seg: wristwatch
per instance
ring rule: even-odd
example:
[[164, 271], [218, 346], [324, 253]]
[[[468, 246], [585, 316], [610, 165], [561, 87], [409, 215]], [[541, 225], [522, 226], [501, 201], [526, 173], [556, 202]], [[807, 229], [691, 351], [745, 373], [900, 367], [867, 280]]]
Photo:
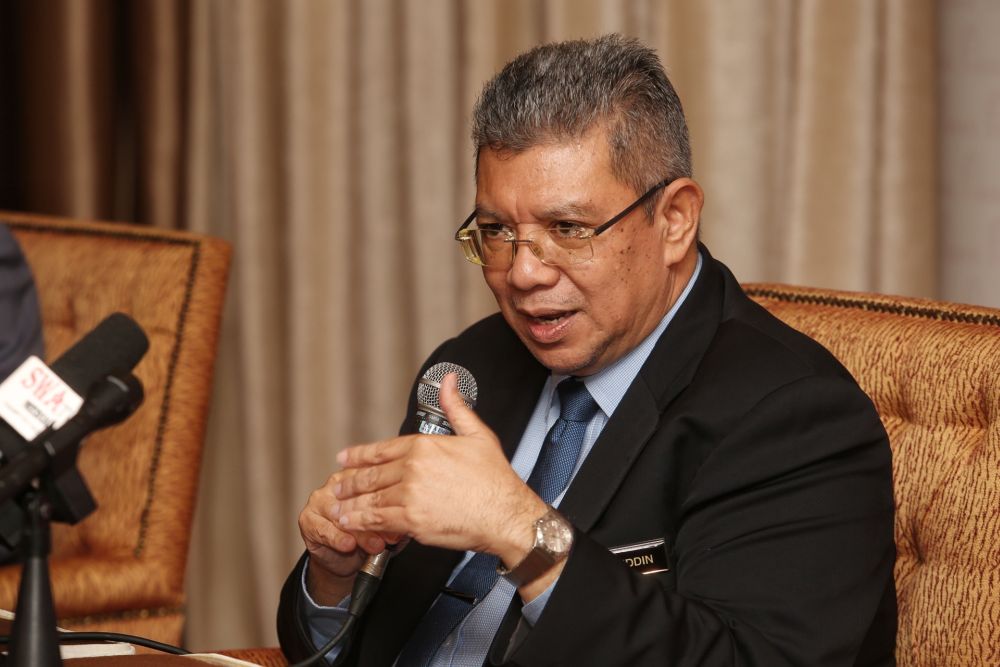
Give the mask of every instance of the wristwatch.
[[518, 587], [537, 578], [553, 565], [563, 560], [568, 556], [573, 543], [573, 528], [569, 521], [549, 505], [548, 511], [534, 522], [534, 542], [531, 549], [521, 562], [508, 570], [501, 562], [497, 567], [497, 573]]

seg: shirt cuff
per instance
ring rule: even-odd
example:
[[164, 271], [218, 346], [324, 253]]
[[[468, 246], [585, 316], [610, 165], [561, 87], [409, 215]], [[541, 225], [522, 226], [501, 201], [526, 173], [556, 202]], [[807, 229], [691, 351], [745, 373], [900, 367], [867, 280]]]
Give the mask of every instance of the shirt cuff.
[[555, 579], [548, 588], [530, 602], [526, 604], [522, 607], [522, 615], [529, 625], [529, 626], [534, 627], [541, 615], [559, 579]]
[[[300, 612], [311, 637], [313, 644], [317, 649], [325, 644], [340, 631], [349, 616], [348, 607], [351, 597], [347, 596], [340, 601], [337, 606], [331, 607], [317, 604], [309, 594], [306, 584], [306, 577], [309, 565], [308, 556], [302, 571], [301, 585], [303, 594]], [[338, 646], [329, 651], [325, 657], [332, 662], [339, 654], [342, 647]]]

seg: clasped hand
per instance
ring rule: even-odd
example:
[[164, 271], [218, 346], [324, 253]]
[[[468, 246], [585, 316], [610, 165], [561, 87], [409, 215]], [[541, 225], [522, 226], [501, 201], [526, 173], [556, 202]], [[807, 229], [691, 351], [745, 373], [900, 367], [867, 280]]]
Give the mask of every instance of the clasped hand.
[[442, 381], [440, 397], [442, 407], [456, 434], [452, 436], [418, 434], [397, 437], [344, 450], [337, 457], [343, 468], [332, 475], [322, 487], [313, 492], [299, 519], [300, 530], [312, 560], [336, 577], [352, 577], [368, 554], [378, 553], [388, 545], [410, 538], [430, 546], [494, 553], [510, 566], [526, 554], [532, 543], [531, 522], [546, 511], [544, 502], [524, 484], [510, 466], [495, 435], [463, 401], [458, 391], [456, 375], [450, 373]]

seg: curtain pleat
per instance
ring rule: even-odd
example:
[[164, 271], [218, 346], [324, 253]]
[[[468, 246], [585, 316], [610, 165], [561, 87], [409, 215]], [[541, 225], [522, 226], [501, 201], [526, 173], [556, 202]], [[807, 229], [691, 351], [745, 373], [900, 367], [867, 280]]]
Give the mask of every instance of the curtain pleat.
[[94, 216], [111, 214], [113, 200], [114, 150], [114, 106], [112, 94], [116, 74], [107, 45], [112, 43], [114, 17], [110, 0], [99, 0], [89, 4], [50, 0], [19, 4], [22, 28], [19, 32], [21, 53], [20, 91], [15, 100], [20, 103], [19, 131], [22, 135], [20, 159], [21, 195], [25, 208], [67, 215]]

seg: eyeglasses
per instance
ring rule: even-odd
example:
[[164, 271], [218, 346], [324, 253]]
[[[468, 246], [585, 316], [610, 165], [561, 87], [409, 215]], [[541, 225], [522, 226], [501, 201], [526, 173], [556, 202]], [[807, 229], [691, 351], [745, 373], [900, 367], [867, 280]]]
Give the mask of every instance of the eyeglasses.
[[[526, 244], [539, 261], [549, 266], [562, 266], [584, 263], [593, 258], [593, 238], [601, 234], [623, 219], [655, 193], [669, 184], [671, 179], [665, 179], [651, 188], [618, 214], [596, 228], [565, 221], [556, 221], [546, 228], [526, 233], [522, 239], [518, 239], [514, 231], [508, 226], [497, 223], [479, 224], [476, 220], [477, 212], [473, 212], [456, 231], [455, 238], [460, 244], [466, 259], [475, 264], [492, 268], [507, 268], [512, 267], [518, 244]], [[468, 227], [476, 221], [476, 226]]]

